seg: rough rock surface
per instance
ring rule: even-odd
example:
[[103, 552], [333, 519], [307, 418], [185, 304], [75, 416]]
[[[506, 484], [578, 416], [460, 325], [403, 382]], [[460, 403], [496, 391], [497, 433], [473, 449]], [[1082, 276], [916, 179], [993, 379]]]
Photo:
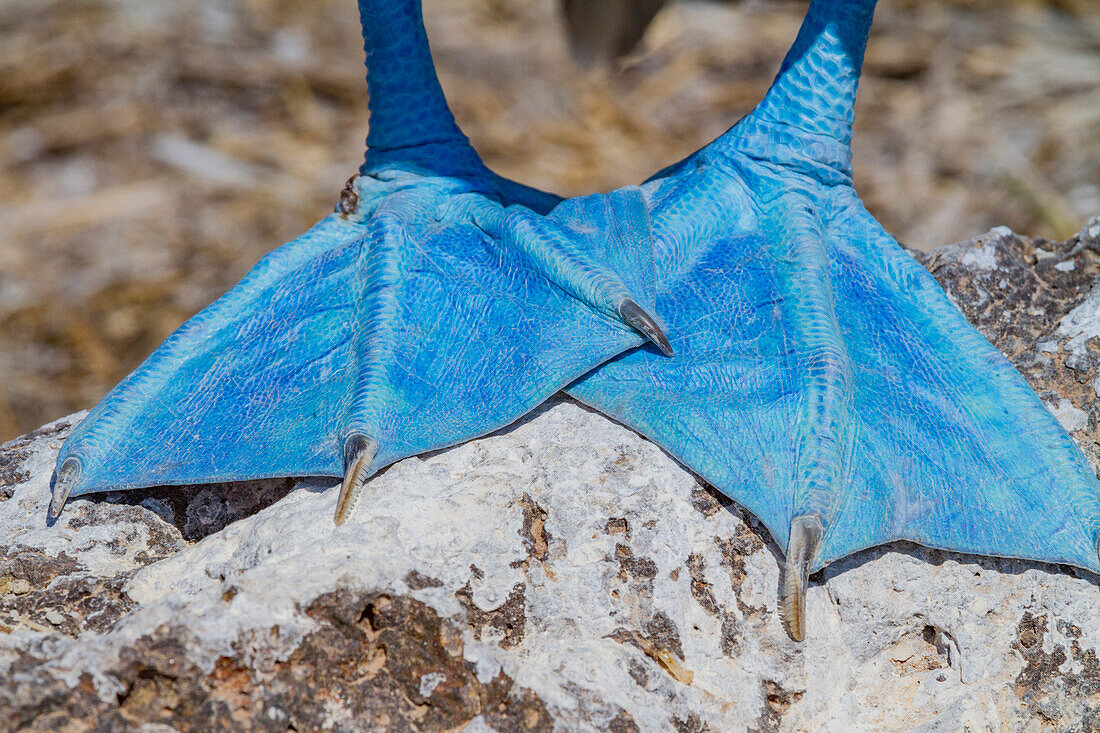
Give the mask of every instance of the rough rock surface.
[[[272, 482], [144, 491], [74, 500], [55, 527], [45, 528], [48, 483], [57, 448], [79, 415], [68, 417], [0, 448], [0, 730], [445, 730], [778, 731], [1100, 730], [1100, 594], [1096, 578], [1070, 568], [958, 555], [898, 543], [836, 562], [812, 580], [808, 601], [809, 639], [800, 645], [786, 639], [777, 611], [780, 551], [758, 523], [642, 438], [571, 401], [560, 398], [508, 430], [446, 451], [401, 462], [370, 482], [370, 495], [346, 526], [333, 527], [333, 481]], [[1095, 464], [1100, 464], [1100, 264], [1100, 217], [1066, 244], [1029, 240], [1002, 229], [921, 257], [969, 317], [1017, 364]]]

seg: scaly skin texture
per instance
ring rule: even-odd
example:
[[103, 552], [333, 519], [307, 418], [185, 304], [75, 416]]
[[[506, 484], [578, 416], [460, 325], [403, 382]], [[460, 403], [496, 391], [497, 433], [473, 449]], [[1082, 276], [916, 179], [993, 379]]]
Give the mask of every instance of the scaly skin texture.
[[373, 112], [366, 159], [335, 215], [263, 260], [234, 290], [190, 321], [98, 405], [62, 448], [51, 513], [55, 517], [67, 497], [98, 490], [282, 476], [347, 474], [336, 518], [346, 520], [367, 476], [395, 460], [481, 435], [508, 424], [569, 383], [571, 394], [646, 435], [758, 516], [788, 553], [785, 605], [791, 637], [803, 638], [806, 576], [810, 571], [859, 549], [901, 538], [956, 551], [1067, 563], [1100, 572], [1095, 546], [1100, 522], [1100, 487], [1071, 440], [1007, 361], [967, 323], [934, 282], [866, 212], [852, 186], [849, 146], [856, 88], [875, 0], [815, 0], [772, 88], [756, 110], [707, 147], [638, 188], [565, 201], [500, 178], [486, 169], [450, 115], [432, 67], [417, 0], [361, 0]]
[[875, 0], [816, 0], [770, 92], [757, 109], [714, 143], [645, 185], [657, 245], [658, 305], [678, 358], [663, 361], [643, 349], [621, 356], [570, 388], [571, 394], [649, 437], [760, 518], [783, 548], [795, 517], [817, 516], [824, 530], [810, 570], [861, 549], [901, 538], [946, 550], [1065, 563], [1100, 572], [1095, 546], [1100, 523], [1100, 488], [1073, 442], [1009, 362], [970, 325], [929, 275], [866, 212], [852, 186], [849, 148], [855, 91]]
[[51, 514], [56, 516], [65, 498], [95, 491], [280, 476], [341, 475], [348, 466], [350, 444], [378, 446], [363, 477], [399, 459], [473, 438], [507, 425], [601, 362], [643, 341], [638, 326], [650, 326], [654, 283], [652, 240], [645, 203], [637, 188], [565, 201], [499, 178], [484, 167], [454, 122], [435, 77], [417, 0], [363, 0], [360, 5], [368, 54], [372, 120], [367, 156], [359, 174], [346, 187], [337, 211], [297, 239], [268, 255], [230, 292], [186, 323], [93, 410], [62, 448]]

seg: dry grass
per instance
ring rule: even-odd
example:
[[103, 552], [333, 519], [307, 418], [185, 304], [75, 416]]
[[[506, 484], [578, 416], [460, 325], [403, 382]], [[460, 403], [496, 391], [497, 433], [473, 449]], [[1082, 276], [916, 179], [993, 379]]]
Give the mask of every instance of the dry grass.
[[[0, 441], [95, 401], [187, 316], [228, 288], [267, 250], [290, 238], [331, 209], [341, 184], [358, 165], [367, 118], [357, 21], [351, 0], [202, 0], [1, 0], [0, 5]], [[856, 181], [870, 208], [902, 241], [924, 247], [964, 238], [997, 224], [1062, 238], [1100, 208], [1100, 5], [1087, 0], [882, 0], [869, 53], [857, 118]], [[716, 136], [760, 98], [797, 29], [803, 3], [678, 4], [662, 15], [648, 37], [648, 49], [614, 75], [588, 75], [569, 62], [551, 0], [424, 0], [441, 73], [458, 117], [490, 165], [506, 175], [568, 195], [637, 181]]]

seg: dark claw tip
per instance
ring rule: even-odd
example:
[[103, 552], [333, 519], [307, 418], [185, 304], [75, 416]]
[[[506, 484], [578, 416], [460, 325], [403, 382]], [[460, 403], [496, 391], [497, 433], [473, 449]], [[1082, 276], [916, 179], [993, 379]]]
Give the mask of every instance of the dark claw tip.
[[665, 356], [672, 357], [674, 352], [666, 336], [654, 318], [645, 311], [632, 299], [626, 298], [619, 304], [618, 309], [619, 314], [624, 321], [644, 335], [661, 350]]
[[78, 459], [74, 457], [67, 458], [53, 478], [51, 489], [51, 498], [47, 513], [47, 522], [51, 525], [58, 519], [71, 492], [78, 481], [82, 472], [81, 465]]
[[377, 445], [374, 440], [361, 433], [352, 433], [345, 441], [343, 446], [345, 471], [352, 466], [360, 455], [370, 450], [377, 450]]

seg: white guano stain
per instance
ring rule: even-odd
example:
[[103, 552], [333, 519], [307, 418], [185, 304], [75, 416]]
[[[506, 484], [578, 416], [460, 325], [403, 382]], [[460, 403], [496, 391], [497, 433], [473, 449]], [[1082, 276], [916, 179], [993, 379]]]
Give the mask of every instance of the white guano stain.
[[446, 680], [446, 675], [439, 672], [433, 672], [423, 675], [420, 680], [419, 691], [420, 695], [426, 698], [430, 697], [437, 687]]
[[995, 246], [988, 244], [983, 244], [967, 250], [960, 260], [964, 266], [987, 271], [993, 270], [997, 268], [996, 250]]
[[1088, 425], [1088, 414], [1075, 406], [1067, 399], [1063, 398], [1059, 398], [1058, 404], [1053, 406], [1047, 403], [1048, 408], [1066, 431], [1071, 433], [1085, 429]]
[[1081, 356], [1085, 355], [1085, 347], [1088, 340], [1100, 336], [1100, 287], [1094, 286], [1085, 299], [1060, 320], [1057, 333], [1068, 340], [1065, 347], [1070, 354]]

